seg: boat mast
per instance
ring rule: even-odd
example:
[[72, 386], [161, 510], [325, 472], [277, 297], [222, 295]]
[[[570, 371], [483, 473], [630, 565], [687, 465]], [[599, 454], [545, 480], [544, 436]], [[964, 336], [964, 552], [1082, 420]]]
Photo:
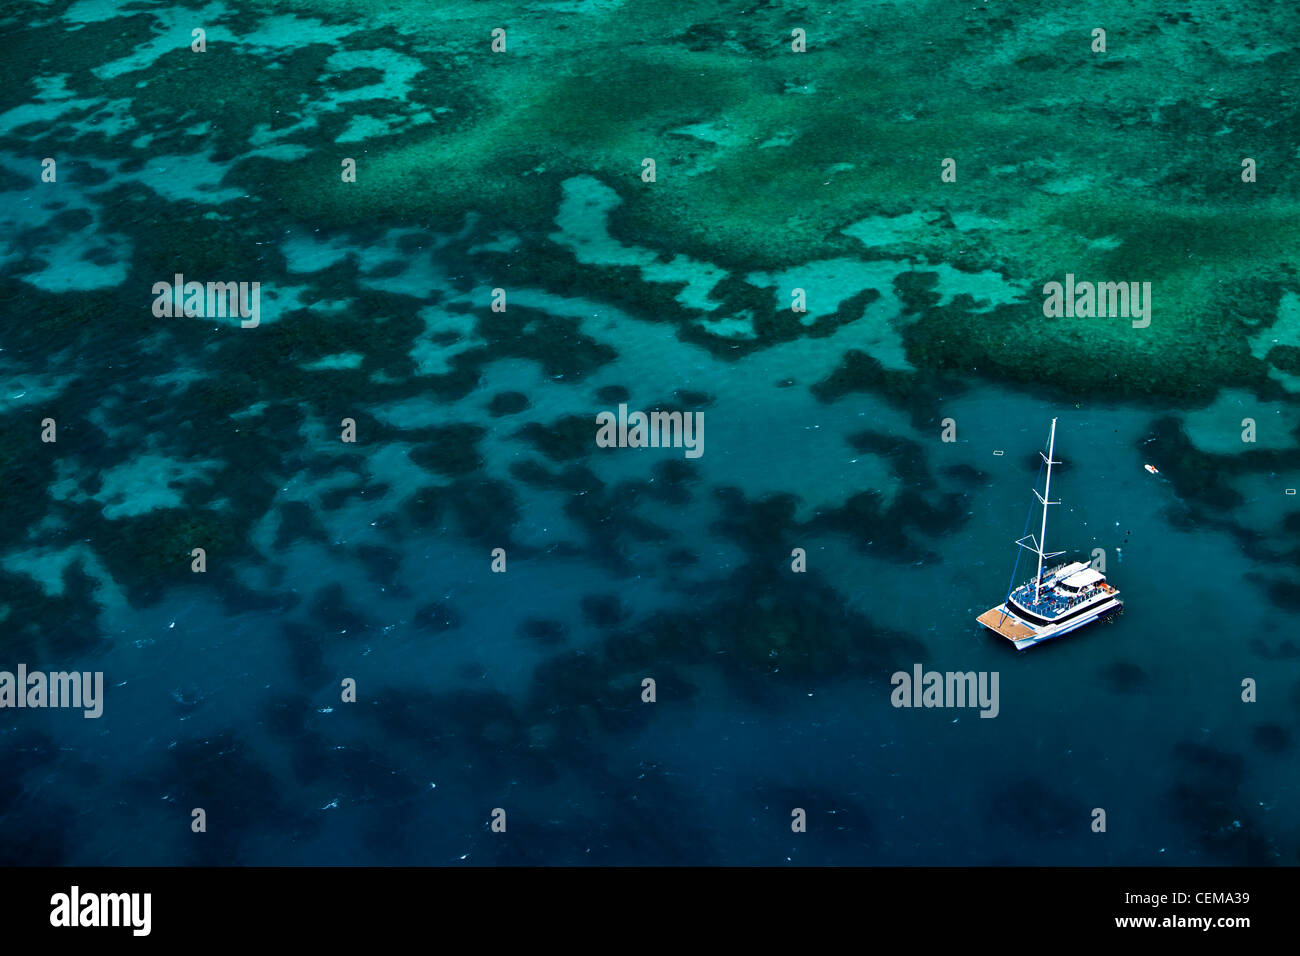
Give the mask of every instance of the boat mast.
[[[1048, 451], [1045, 456], [1040, 449], [1039, 455], [1047, 465], [1047, 479], [1044, 490], [1044, 494], [1040, 495], [1036, 487], [1033, 490], [1035, 497], [1043, 504], [1043, 518], [1039, 536], [1028, 534], [1016, 541], [1017, 545], [1036, 554], [1038, 558], [1038, 571], [1035, 579], [1033, 604], [1037, 604], [1041, 595], [1041, 580], [1044, 559], [1059, 556], [1066, 552], [1046, 552], [1043, 546], [1047, 519], [1047, 506], [1060, 503], [1051, 501], [1046, 497], [1050, 492], [1051, 465], [1060, 464], [1051, 457], [1054, 452], [1054, 439], [1057, 419], [1053, 418]], [[1026, 519], [1026, 530], [1032, 513], [1032, 509]]]
[[[1050, 501], [1050, 490], [1051, 468], [1054, 463], [1052, 457], [1054, 450], [1054, 438], [1057, 419], [1053, 417], [1049, 442], [1049, 448], [1044, 460], [1047, 466], [1047, 471], [1044, 494], [1038, 497], [1043, 506], [1042, 524], [1038, 541], [1038, 570], [1035, 580], [1035, 605], [1039, 601], [1045, 545], [1045, 535], [1048, 506], [1055, 503]], [[1034, 493], [1037, 497], [1037, 488]]]

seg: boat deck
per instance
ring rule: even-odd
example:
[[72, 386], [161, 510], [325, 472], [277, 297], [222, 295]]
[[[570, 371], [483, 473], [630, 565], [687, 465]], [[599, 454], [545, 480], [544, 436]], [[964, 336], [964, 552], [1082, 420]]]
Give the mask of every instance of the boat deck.
[[1007, 614], [998, 607], [988, 610], [977, 618], [977, 622], [985, 626], [1009, 640], [1015, 641], [1035, 636], [1035, 632], [1011, 615]]
[[1048, 619], [1056, 618], [1096, 597], [1100, 594], [1116, 594], [1116, 589], [1104, 582], [1076, 594], [1063, 593], [1050, 586], [1041, 590], [1039, 602], [1033, 601], [1034, 589], [1032, 580], [1014, 591], [1011, 596], [1014, 601], [1027, 611]]

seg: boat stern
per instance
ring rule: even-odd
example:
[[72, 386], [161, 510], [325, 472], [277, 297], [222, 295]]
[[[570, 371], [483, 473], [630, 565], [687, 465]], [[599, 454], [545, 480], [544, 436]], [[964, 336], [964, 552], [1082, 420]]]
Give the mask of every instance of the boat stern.
[[977, 622], [1002, 637], [1012, 642], [1018, 650], [1029, 646], [1037, 640], [1038, 636], [1036, 631], [1006, 610], [1005, 604], [1001, 604], [990, 609], [977, 617]]

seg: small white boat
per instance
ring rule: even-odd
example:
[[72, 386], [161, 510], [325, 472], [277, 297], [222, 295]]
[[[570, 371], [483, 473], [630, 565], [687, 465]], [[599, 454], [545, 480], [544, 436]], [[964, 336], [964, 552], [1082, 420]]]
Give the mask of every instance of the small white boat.
[[1015, 543], [1038, 556], [1038, 569], [1034, 578], [1011, 591], [1003, 603], [978, 616], [978, 623], [1013, 643], [1018, 650], [1068, 633], [1122, 609], [1119, 591], [1107, 582], [1104, 574], [1084, 562], [1066, 562], [1043, 571], [1044, 559], [1061, 556], [1066, 552], [1045, 552], [1043, 546], [1046, 530], [1048, 506], [1060, 503], [1049, 500], [1052, 465], [1061, 463], [1053, 460], [1056, 419], [1053, 418], [1047, 454], [1040, 453], [1047, 470], [1044, 493], [1040, 496], [1035, 486], [1034, 494], [1043, 507], [1042, 523], [1039, 536], [1027, 535]]

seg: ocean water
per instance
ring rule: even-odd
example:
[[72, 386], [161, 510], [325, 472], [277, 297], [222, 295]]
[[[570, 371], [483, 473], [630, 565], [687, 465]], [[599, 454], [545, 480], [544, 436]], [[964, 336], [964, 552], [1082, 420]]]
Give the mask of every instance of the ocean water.
[[[1090, 4], [853, 3], [819, 14], [788, 5], [321, 3], [58, 1], [0, 10], [0, 171], [0, 670], [103, 671], [103, 712], [0, 708], [0, 861], [10, 864], [1295, 865], [1299, 860], [1300, 579], [1300, 308], [1294, 178], [1298, 18], [1283, 12], [1265, 22], [1222, 2]], [[1099, 552], [1127, 604], [1119, 617], [1020, 653], [974, 623], [1031, 572], [1017, 550], [1052, 418], [1058, 432], [1047, 547], [1087, 562]], [[1069, 273], [1090, 281], [1152, 282], [1152, 319], [1043, 317], [1041, 287]], [[596, 415], [619, 408], [703, 413], [703, 450], [598, 447]], [[891, 676], [923, 669], [998, 674], [998, 710], [894, 707]], [[224, 315], [155, 315], [155, 283], [260, 282], [258, 326]]]

